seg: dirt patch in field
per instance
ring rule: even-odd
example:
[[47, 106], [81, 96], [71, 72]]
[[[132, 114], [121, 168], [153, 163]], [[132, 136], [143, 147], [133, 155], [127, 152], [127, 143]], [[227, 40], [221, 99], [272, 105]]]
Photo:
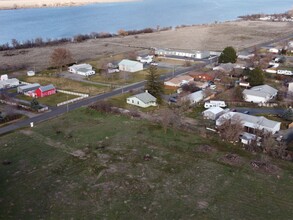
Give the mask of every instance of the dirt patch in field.
[[243, 157], [242, 159], [239, 155], [231, 153], [228, 153], [218, 159], [218, 161], [234, 166], [238, 166], [243, 164], [244, 162]]
[[198, 146], [195, 150], [198, 152], [209, 153], [213, 153], [217, 151], [217, 149], [209, 145], [202, 145]]
[[281, 171], [281, 169], [277, 166], [273, 164], [270, 162], [263, 161], [257, 160], [253, 160], [255, 161], [251, 161], [250, 164], [254, 170], [270, 174], [274, 174], [279, 176], [276, 177], [280, 177]]

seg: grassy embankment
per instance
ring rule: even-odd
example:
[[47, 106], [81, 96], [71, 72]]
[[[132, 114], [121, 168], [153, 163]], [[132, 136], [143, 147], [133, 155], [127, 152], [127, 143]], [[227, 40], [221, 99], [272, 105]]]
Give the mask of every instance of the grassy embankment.
[[[293, 214], [293, 185], [292, 162], [270, 160], [279, 167], [270, 172], [252, 169], [250, 161], [260, 156], [251, 154], [231, 145], [217, 141], [210, 134], [208, 138], [203, 138], [194, 133], [168, 130], [166, 135], [160, 126], [142, 120], [132, 120], [122, 116], [102, 114], [91, 110], [81, 109], [55, 119], [38, 125], [32, 129], [26, 129], [0, 137], [0, 161], [11, 160], [11, 165], [1, 165], [0, 196], [1, 209], [0, 219], [49, 219], [93, 219], [97, 218], [120, 219], [226, 219], [289, 219]], [[81, 149], [85, 154], [84, 158], [73, 157], [70, 153]], [[225, 156], [229, 151], [238, 155], [237, 160], [228, 160]], [[151, 155], [149, 160], [143, 159], [146, 154]]]

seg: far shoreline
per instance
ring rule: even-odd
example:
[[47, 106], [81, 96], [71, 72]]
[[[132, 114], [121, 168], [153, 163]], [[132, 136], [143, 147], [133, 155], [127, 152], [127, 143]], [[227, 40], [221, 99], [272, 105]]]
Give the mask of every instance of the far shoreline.
[[24, 1], [20, 0], [0, 0], [0, 10], [12, 10], [23, 9], [44, 8], [48, 8], [69, 7], [73, 7], [86, 5], [91, 4], [96, 4], [115, 3], [132, 2], [143, 1], [141, 0], [60, 0], [62, 1], [56, 0], [39, 0], [41, 1], [35, 0]]

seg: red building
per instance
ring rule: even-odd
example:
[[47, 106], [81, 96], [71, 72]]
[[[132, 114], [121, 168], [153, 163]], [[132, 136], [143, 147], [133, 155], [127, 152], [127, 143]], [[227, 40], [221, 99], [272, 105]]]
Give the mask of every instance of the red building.
[[210, 74], [206, 73], [198, 73], [192, 72], [194, 73], [189, 73], [190, 76], [194, 78], [194, 80], [205, 81], [212, 81], [214, 80], [214, 76]]
[[36, 97], [38, 98], [48, 96], [56, 93], [56, 89], [51, 83], [50, 85], [44, 86], [39, 87], [37, 90], [35, 90]]

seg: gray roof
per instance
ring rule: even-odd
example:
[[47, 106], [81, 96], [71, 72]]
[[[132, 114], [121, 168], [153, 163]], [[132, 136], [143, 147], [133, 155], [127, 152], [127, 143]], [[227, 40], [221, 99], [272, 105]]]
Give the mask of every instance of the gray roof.
[[28, 84], [19, 86], [19, 88], [21, 88], [23, 90], [30, 89], [31, 88], [40, 87], [40, 84], [38, 83], [34, 83], [32, 84]]
[[133, 66], [140, 65], [141, 67], [142, 63], [139, 62], [126, 59], [123, 59], [120, 63], [119, 61], [119, 65], [129, 66]]
[[77, 71], [85, 73], [89, 71], [92, 71], [92, 69], [86, 68], [78, 68]]
[[245, 89], [243, 92], [243, 94], [247, 95], [251, 95], [261, 97], [275, 96], [277, 94], [278, 90], [270, 86], [266, 85], [259, 85], [261, 86], [256, 86], [249, 89]]
[[[229, 119], [229, 118], [237, 120], [237, 119], [241, 120], [241, 121], [244, 125], [248, 123], [253, 124], [255, 128], [270, 128], [272, 129], [277, 125], [281, 123], [279, 122], [271, 120], [270, 120], [262, 116], [254, 116], [242, 113], [236, 112], [228, 112], [220, 117], [221, 119], [225, 118]], [[250, 125], [249, 127], [251, 127]]]
[[39, 87], [41, 88], [38, 88], [43, 92], [53, 89], [55, 89], [55, 87], [51, 84], [48, 85]]
[[220, 113], [224, 111], [224, 109], [220, 107], [212, 107], [208, 109], [203, 112], [203, 113], [210, 112], [214, 114], [216, 114]]
[[157, 99], [149, 93], [148, 92], [144, 92], [144, 93], [137, 94], [131, 97], [135, 97], [145, 103], [154, 102], [156, 102]]

